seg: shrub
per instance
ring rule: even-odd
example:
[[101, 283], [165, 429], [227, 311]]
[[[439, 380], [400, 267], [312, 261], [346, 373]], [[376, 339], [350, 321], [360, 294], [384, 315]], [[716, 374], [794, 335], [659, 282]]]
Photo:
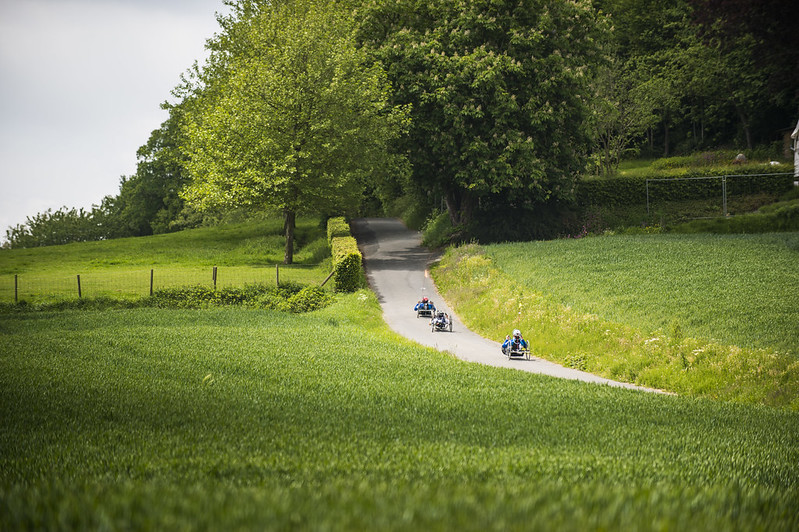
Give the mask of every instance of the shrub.
[[344, 217], [335, 217], [329, 219], [327, 225], [327, 234], [328, 244], [331, 245], [334, 238], [351, 236], [349, 224], [345, 221]]
[[319, 287], [307, 286], [302, 289], [287, 300], [288, 309], [292, 312], [297, 313], [309, 312], [323, 308], [331, 302], [332, 296]]
[[206, 307], [217, 300], [219, 294], [214, 289], [201, 285], [189, 286], [156, 290], [148, 299], [148, 305], [158, 308], [199, 308]]
[[246, 306], [254, 308], [275, 310], [285, 312], [291, 312], [287, 299], [281, 296], [276, 292], [269, 292], [260, 296], [254, 300], [247, 303]]
[[452, 236], [456, 232], [452, 225], [449, 214], [446, 211], [442, 212], [434, 211], [425, 224], [423, 231], [423, 239], [422, 244], [429, 247], [436, 248], [443, 247], [451, 243]]
[[[299, 313], [323, 308], [332, 302], [333, 298], [322, 289], [314, 286], [306, 286], [296, 283], [287, 283], [278, 287], [262, 284], [250, 284], [243, 287], [234, 287], [217, 290], [201, 285], [156, 290], [153, 295], [136, 301], [124, 302], [125, 308], [140, 306], [160, 308], [183, 309], [207, 308], [232, 305]], [[115, 308], [120, 305], [103, 300], [84, 300], [70, 301], [64, 308], [98, 308], [100, 304], [107, 308]], [[16, 305], [13, 310], [24, 310], [28, 308], [39, 308], [26, 305]], [[51, 304], [46, 310], [59, 310], [60, 308]]]
[[364, 275], [362, 265], [362, 256], [357, 246], [356, 240], [350, 236], [345, 237], [336, 237], [332, 239], [332, 249], [334, 276], [333, 277], [335, 290], [338, 292], [352, 292], [364, 285]]

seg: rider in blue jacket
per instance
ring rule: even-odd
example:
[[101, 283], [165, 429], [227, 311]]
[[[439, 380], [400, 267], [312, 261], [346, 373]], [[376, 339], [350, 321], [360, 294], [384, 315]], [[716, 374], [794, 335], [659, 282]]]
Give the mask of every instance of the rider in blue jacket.
[[507, 335], [502, 347], [502, 351], [504, 352], [508, 349], [528, 349], [529, 345], [527, 341], [522, 338], [520, 330], [514, 329], [512, 337]]
[[428, 300], [427, 296], [422, 299], [414, 306], [414, 311], [423, 310], [430, 310], [435, 313], [436, 308], [432, 301]]

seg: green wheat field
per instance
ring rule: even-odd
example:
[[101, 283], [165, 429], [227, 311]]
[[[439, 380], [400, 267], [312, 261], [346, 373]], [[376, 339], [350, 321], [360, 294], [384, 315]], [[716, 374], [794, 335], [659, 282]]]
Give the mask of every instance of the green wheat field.
[[[330, 307], [301, 315], [232, 306], [199, 310], [136, 309], [39, 311], [5, 309], [0, 317], [0, 530], [574, 530], [797, 530], [799, 520], [799, 413], [789, 408], [682, 393], [671, 395], [646, 393], [558, 379], [468, 363], [402, 339], [386, 328], [376, 296], [366, 290], [337, 296]], [[621, 322], [615, 334], [656, 333], [671, 323], [667, 314], [649, 324], [613, 314]], [[540, 300], [551, 306], [579, 305], [554, 289]], [[485, 251], [468, 260], [488, 262], [487, 275], [511, 260], [487, 258]], [[680, 322], [684, 341], [703, 330], [684, 317]], [[744, 336], [753, 345], [770, 345], [772, 333]], [[14, 268], [4, 250], [0, 254], [3, 272]], [[233, 249], [253, 235], [229, 239]], [[519, 288], [535, 282], [519, 275]], [[718, 340], [738, 341], [731, 332]], [[487, 252], [500, 258], [502, 246]], [[581, 315], [603, 310], [585, 307]], [[136, 260], [153, 261], [137, 251]], [[318, 240], [310, 234], [306, 246]]]

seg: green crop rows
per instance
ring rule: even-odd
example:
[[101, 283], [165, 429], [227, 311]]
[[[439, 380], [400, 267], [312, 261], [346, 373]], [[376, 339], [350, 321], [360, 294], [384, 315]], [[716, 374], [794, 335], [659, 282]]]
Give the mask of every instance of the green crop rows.
[[799, 414], [781, 410], [622, 390], [470, 364], [402, 340], [385, 328], [375, 296], [365, 291], [341, 297], [334, 306], [304, 316], [243, 309], [75, 311], [0, 315], [0, 529], [91, 529], [566, 530], [607, 529], [630, 530], [795, 530], [799, 524]]

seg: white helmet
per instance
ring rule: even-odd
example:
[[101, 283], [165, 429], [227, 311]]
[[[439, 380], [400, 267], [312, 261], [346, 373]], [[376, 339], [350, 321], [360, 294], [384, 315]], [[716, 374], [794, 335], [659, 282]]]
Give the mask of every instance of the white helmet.
[[513, 337], [520, 337], [521, 335], [521, 334], [520, 330], [516, 329], [513, 332]]

